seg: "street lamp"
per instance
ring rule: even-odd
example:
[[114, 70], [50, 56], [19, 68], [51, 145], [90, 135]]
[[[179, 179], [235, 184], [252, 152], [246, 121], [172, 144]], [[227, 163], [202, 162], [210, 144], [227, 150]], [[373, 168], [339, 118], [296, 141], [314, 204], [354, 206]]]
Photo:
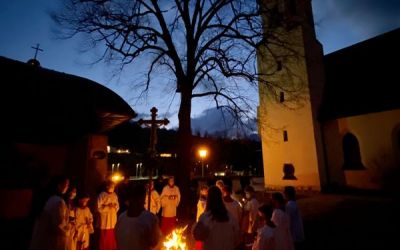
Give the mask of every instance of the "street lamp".
[[117, 183], [123, 180], [124, 180], [124, 176], [118, 172], [116, 172], [112, 174], [111, 179], [114, 183]]
[[204, 177], [204, 158], [208, 156], [207, 155], [208, 151], [205, 149], [201, 149], [197, 152], [199, 152], [199, 155], [201, 159], [202, 167], [202, 177]]

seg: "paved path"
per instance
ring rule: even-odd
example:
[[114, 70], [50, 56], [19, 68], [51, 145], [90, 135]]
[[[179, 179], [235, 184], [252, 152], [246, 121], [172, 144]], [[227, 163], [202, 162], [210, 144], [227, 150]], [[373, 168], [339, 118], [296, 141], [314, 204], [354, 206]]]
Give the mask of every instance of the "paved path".
[[399, 243], [400, 235], [400, 203], [398, 199], [377, 196], [333, 195], [325, 195], [319, 194], [314, 196], [304, 197], [298, 201], [300, 207], [303, 215], [307, 242], [305, 249], [315, 250], [364, 249], [397, 249], [400, 247], [388, 247]]

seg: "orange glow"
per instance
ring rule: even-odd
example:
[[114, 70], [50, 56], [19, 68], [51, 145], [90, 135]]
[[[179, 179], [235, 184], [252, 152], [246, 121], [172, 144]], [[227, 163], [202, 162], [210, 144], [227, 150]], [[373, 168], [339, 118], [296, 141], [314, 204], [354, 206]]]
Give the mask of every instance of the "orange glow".
[[162, 153], [161, 152], [160, 157], [164, 158], [168, 158], [172, 157], [172, 154], [170, 153]]
[[124, 176], [118, 173], [114, 173], [111, 177], [111, 180], [115, 183], [117, 183], [123, 180], [124, 180]]
[[184, 231], [186, 230], [188, 226], [187, 225], [184, 227], [175, 229], [172, 233], [168, 235], [163, 243], [164, 249], [167, 250], [186, 250], [186, 241], [185, 243], [186, 238], [187, 237], [183, 236]]
[[207, 149], [201, 148], [203, 149], [199, 149], [198, 153], [199, 151], [199, 155], [203, 160], [206, 156], [207, 157], [208, 152]]

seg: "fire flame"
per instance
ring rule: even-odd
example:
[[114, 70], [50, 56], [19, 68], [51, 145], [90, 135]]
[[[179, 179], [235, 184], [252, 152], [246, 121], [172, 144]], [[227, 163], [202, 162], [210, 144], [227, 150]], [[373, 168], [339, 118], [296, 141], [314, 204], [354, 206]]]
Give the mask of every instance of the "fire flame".
[[184, 227], [175, 229], [172, 233], [168, 235], [163, 243], [165, 250], [186, 250], [186, 243], [185, 241], [186, 237], [182, 235], [187, 228], [189, 226], [187, 225]]

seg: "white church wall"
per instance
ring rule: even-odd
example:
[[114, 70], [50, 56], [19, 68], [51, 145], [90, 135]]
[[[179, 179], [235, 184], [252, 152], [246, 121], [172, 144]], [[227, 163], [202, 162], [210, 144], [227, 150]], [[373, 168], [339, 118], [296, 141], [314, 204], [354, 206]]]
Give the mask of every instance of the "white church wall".
[[[265, 184], [267, 189], [279, 189], [284, 186], [291, 185], [298, 187], [300, 189], [307, 189], [320, 190], [320, 185], [318, 169], [318, 163], [313, 128], [310, 124], [311, 114], [308, 103], [306, 107], [295, 111], [282, 109], [278, 109], [271, 110], [271, 105], [268, 115], [274, 119], [266, 119], [268, 124], [275, 124], [276, 128], [264, 127], [264, 137], [262, 135]], [[294, 180], [284, 180], [283, 164], [292, 163], [295, 169], [294, 176], [298, 179]], [[285, 129], [287, 132], [288, 141], [283, 141], [283, 132]]]
[[[398, 155], [400, 152], [398, 142], [400, 127], [400, 110], [387, 111], [343, 118], [324, 124], [324, 129], [325, 141], [330, 178], [330, 183], [335, 182], [339, 184], [345, 184], [350, 187], [369, 189], [374, 189], [383, 188], [390, 184], [385, 181], [394, 172], [399, 171], [399, 166]], [[365, 170], [343, 170], [344, 157], [343, 156], [343, 138], [347, 133], [351, 133], [358, 139], [362, 164], [365, 166]]]

